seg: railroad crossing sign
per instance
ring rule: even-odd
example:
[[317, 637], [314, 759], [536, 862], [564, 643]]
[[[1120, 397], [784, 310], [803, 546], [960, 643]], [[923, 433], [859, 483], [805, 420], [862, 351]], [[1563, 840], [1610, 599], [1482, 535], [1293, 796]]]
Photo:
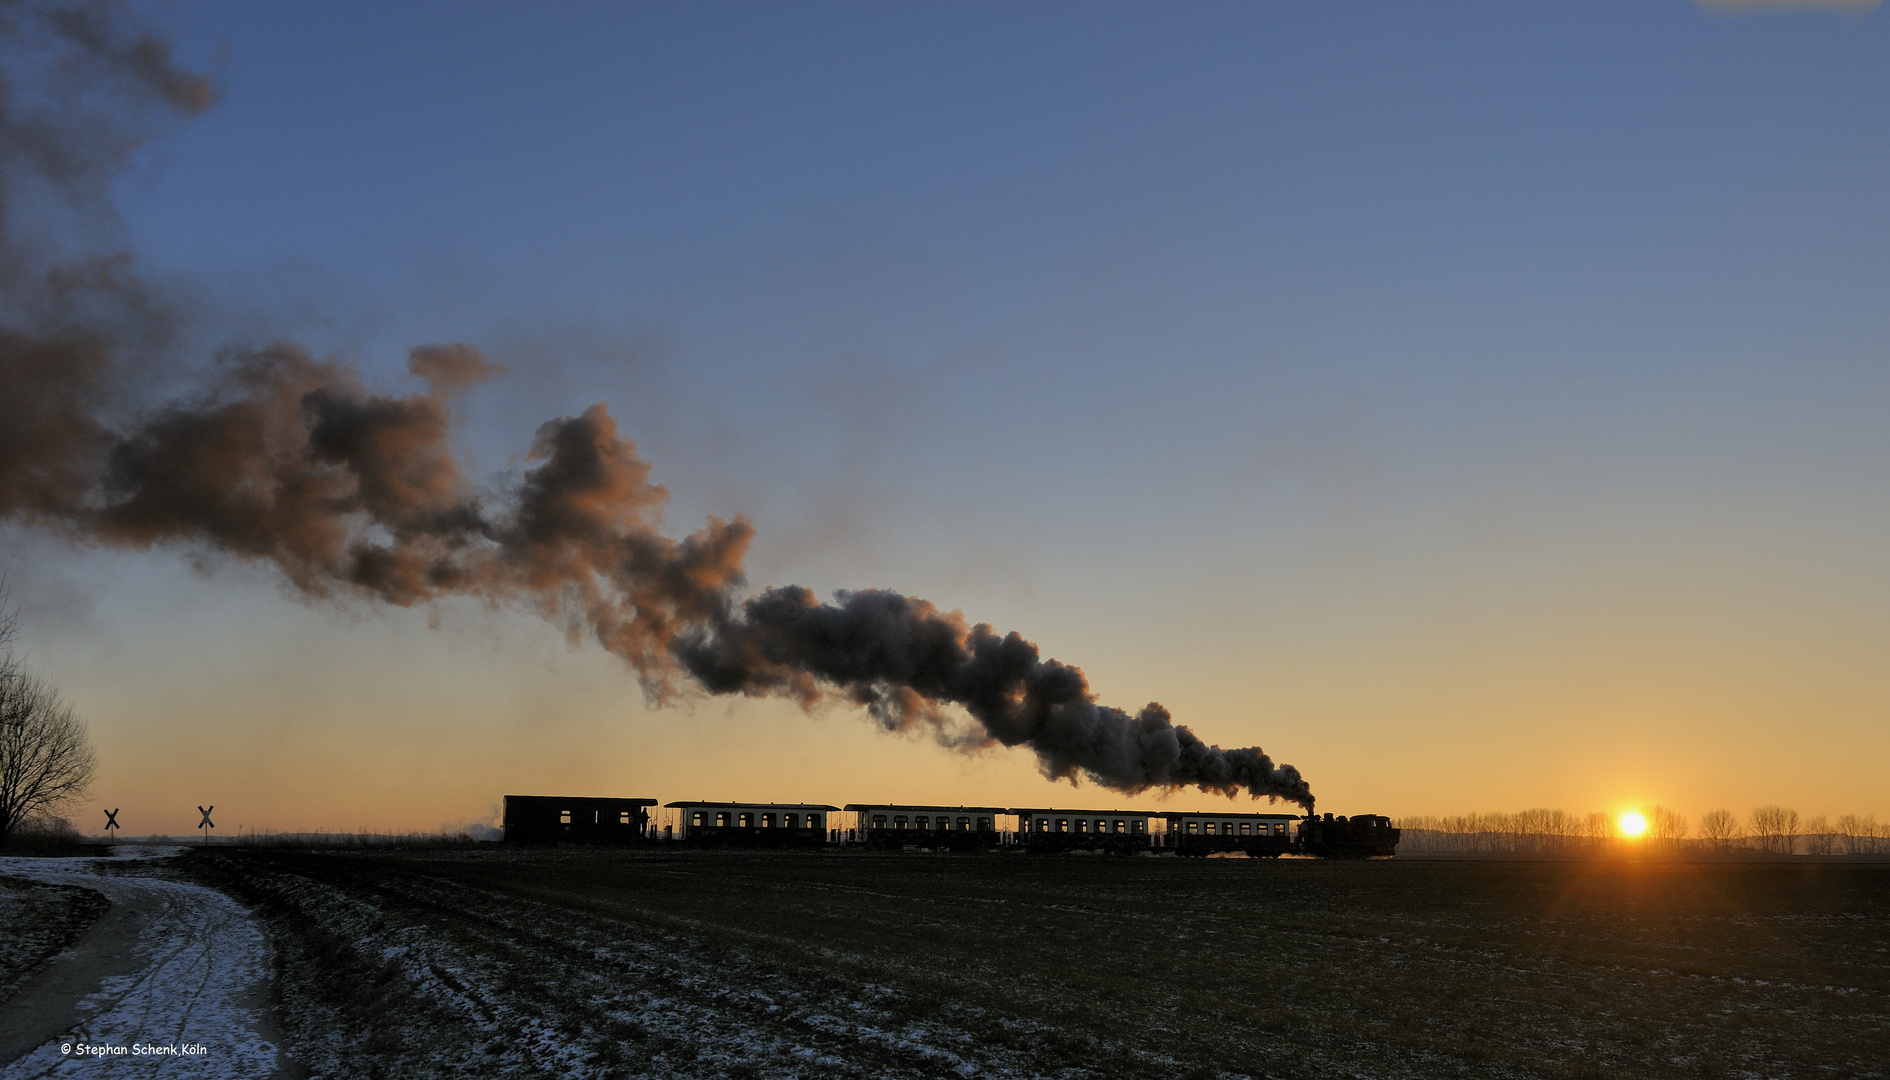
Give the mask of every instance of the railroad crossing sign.
[[[202, 817], [202, 819], [198, 828], [204, 830], [216, 828], [210, 816], [211, 812], [215, 810], [214, 804], [208, 808], [199, 805], [198, 808]], [[205, 835], [209, 835], [206, 830]]]
[[108, 818], [105, 828], [107, 831], [119, 829], [120, 827], [116, 819], [119, 808], [112, 809], [103, 811]]

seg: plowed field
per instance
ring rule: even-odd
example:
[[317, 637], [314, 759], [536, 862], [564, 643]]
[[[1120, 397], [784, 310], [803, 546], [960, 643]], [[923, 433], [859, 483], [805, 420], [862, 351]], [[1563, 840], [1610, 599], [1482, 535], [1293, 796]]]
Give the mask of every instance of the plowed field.
[[222, 851], [191, 856], [189, 871], [257, 905], [277, 936], [289, 1052], [315, 1075], [763, 1077], [1805, 1077], [1890, 1076], [1890, 866], [1254, 861], [1076, 857], [481, 850], [395, 854]]

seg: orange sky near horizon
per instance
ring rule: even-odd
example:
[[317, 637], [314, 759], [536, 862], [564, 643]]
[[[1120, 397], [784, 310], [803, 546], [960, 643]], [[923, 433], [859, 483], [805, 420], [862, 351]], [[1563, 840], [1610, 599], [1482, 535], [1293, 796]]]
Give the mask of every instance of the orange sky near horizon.
[[[1209, 808], [1227, 801], [1195, 791], [1133, 796], [1043, 780], [1024, 749], [956, 753], [922, 738], [879, 732], [861, 712], [837, 703], [806, 713], [786, 701], [697, 696], [667, 708], [649, 708], [621, 663], [591, 645], [572, 647], [539, 619], [454, 603], [430, 613], [294, 602], [258, 571], [227, 566], [204, 578], [158, 553], [143, 556], [73, 634], [41, 635], [27, 657], [57, 680], [91, 727], [102, 765], [91, 797], [70, 815], [85, 832], [103, 825], [102, 807], [118, 807], [125, 835], [191, 833], [198, 804], [216, 805], [219, 836], [244, 831], [421, 832], [494, 821], [506, 793], [807, 802], [899, 801], [921, 803]], [[1552, 807], [1580, 814], [1664, 805], [1687, 814], [1783, 802], [1809, 815], [1888, 812], [1875, 762], [1890, 745], [1864, 714], [1842, 729], [1844, 695], [1790, 705], [1819, 712], [1824, 728], [1801, 728], [1785, 754], [1776, 742], [1791, 726], [1778, 671], [1667, 644], [1664, 680], [1650, 663], [1620, 664], [1654, 643], [1635, 638], [1541, 652], [1483, 637], [1464, 642], [1398, 637], [1343, 653], [1275, 653], [1265, 662], [1111, 643], [1107, 627], [1086, 627], [1076, 619], [1045, 619], [1073, 648], [1105, 703], [1161, 700], [1205, 738], [1224, 746], [1257, 744], [1307, 775], [1323, 812], [1404, 815]], [[1694, 666], [1717, 668], [1724, 680], [1699, 688]], [[87, 559], [108, 574], [122, 555]]]
[[[270, 5], [101, 5], [94, 21], [10, 14], [0, 41], [0, 130], [42, 132], [41, 152], [0, 153], [0, 567], [24, 621], [16, 649], [90, 724], [101, 771], [71, 819], [93, 833], [113, 806], [125, 833], [189, 835], [212, 803], [219, 831], [429, 831], [495, 820], [505, 794], [1209, 809], [1228, 803], [1195, 790], [1130, 795], [1045, 781], [1027, 748], [964, 753], [878, 729], [856, 708], [694, 694], [654, 709], [620, 659], [536, 615], [606, 577], [698, 631], [723, 599], [777, 586], [893, 590], [1023, 636], [1084, 673], [1101, 703], [1131, 711], [1157, 701], [1209, 744], [1258, 747], [1302, 772], [1323, 811], [1404, 816], [1552, 807], [1575, 813], [1794, 806], [1804, 818], [1890, 813], [1890, 99], [1890, 19], [1870, 9], [1725, 19], [1697, 5], [778, 5], [721, 5]], [[648, 556], [714, 518], [756, 527], [737, 582], [734, 543], [712, 561]], [[348, 593], [371, 580], [394, 602], [445, 589], [436, 606], [390, 607]]]

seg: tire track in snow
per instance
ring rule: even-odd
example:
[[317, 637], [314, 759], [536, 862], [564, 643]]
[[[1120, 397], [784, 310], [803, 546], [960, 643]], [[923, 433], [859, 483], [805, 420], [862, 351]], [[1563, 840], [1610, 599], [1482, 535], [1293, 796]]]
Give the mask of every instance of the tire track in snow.
[[[132, 859], [0, 859], [0, 873], [52, 884], [73, 885], [98, 891], [111, 900], [115, 908], [50, 967], [25, 984], [9, 1008], [25, 1003], [44, 1041], [0, 1069], [0, 1080], [36, 1080], [43, 1077], [152, 1075], [181, 1080], [271, 1080], [286, 1073], [267, 1007], [270, 979], [267, 942], [259, 925], [237, 902], [207, 887], [159, 878], [113, 873]], [[125, 1052], [85, 1058], [62, 1050], [64, 1046], [126, 1047]], [[202, 1049], [196, 1053], [131, 1054], [139, 1045]], [[69, 1000], [75, 986], [83, 997]]]

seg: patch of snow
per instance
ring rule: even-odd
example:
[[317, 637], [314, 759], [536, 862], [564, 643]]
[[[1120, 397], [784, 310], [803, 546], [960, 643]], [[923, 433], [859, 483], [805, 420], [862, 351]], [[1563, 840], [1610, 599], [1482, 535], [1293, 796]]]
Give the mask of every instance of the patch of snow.
[[111, 900], [151, 911], [137, 945], [144, 967], [134, 975], [107, 979], [79, 1006], [89, 1017], [64, 1034], [1, 1069], [0, 1080], [90, 1075], [137, 1061], [167, 1076], [228, 1080], [271, 1077], [277, 1070], [278, 1050], [261, 1032], [261, 1007], [266, 1000], [270, 971], [267, 942], [259, 926], [245, 909], [219, 892], [194, 884], [109, 872], [122, 863], [160, 858], [166, 853], [137, 848], [109, 859], [44, 859], [0, 858], [0, 873], [52, 884], [75, 885], [100, 891]]

